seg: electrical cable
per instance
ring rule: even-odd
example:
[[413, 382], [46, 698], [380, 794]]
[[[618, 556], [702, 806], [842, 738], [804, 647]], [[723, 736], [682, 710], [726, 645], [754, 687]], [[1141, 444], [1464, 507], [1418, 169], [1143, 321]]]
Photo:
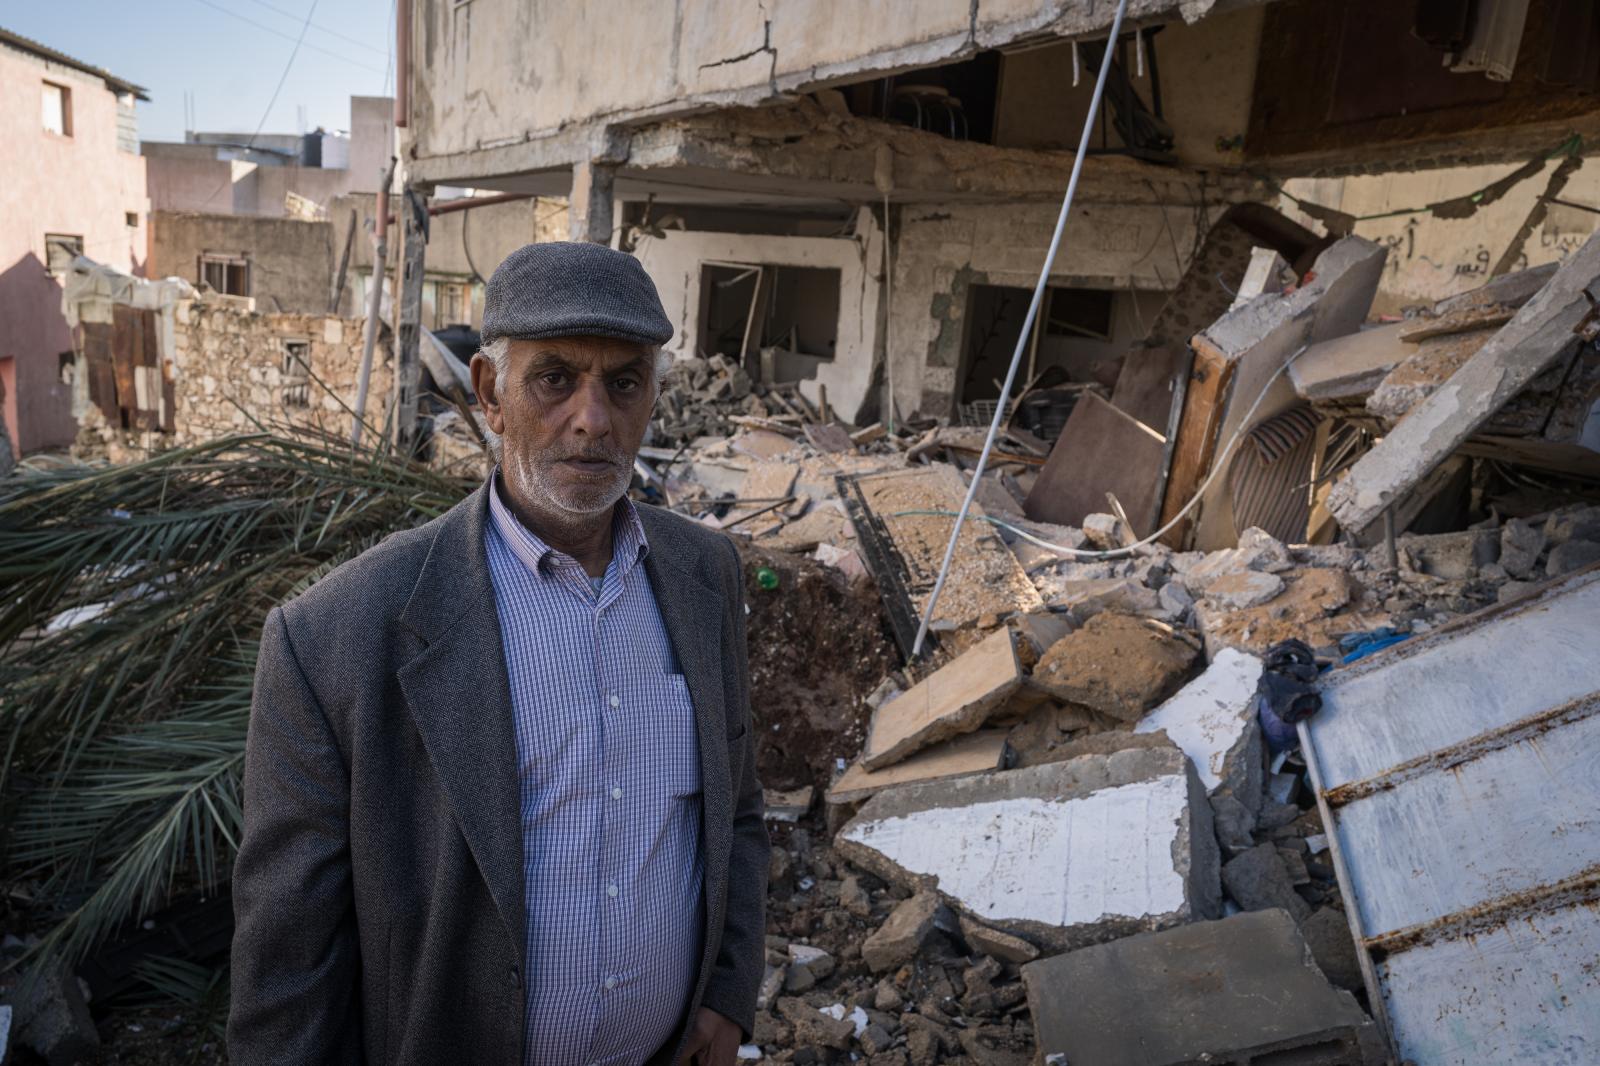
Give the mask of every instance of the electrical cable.
[[[243, 150], [248, 153], [261, 133], [279, 96], [303, 42], [304, 37], [311, 24], [311, 20], [320, 0], [313, 0], [302, 28], [300, 36], [296, 41], [261, 118]], [[230, 173], [201, 203], [208, 203], [224, 189], [232, 184], [231, 167]], [[206, 0], [197, 0], [210, 6], [217, 6]], [[219, 7], [218, 10], [227, 10]]]
[[[1215, 480], [1225, 468], [1234, 449], [1253, 425], [1253, 417], [1274, 384], [1308, 348], [1303, 345], [1270, 377], [1239, 423], [1222, 452], [1212, 464], [1211, 472], [1186, 504], [1163, 526], [1148, 536], [1122, 548], [1102, 550], [1086, 550], [1046, 541], [1014, 525], [990, 516], [980, 516], [982, 520], [1015, 533], [1036, 546], [1078, 559], [1111, 559], [1131, 556], [1137, 549], [1154, 543], [1184, 519], [1206, 494]], [[941, 510], [913, 510], [893, 513], [895, 517], [909, 515], [963, 517], [960, 513]], [[981, 465], [973, 477], [972, 486], [976, 486], [982, 471]], [[974, 492], [969, 489], [968, 501]]]
[[[222, 6], [212, 0], [194, 0], [196, 2], [237, 19], [273, 35], [292, 41], [297, 39], [277, 29]], [[308, 42], [304, 47], [372, 73], [384, 73], [374, 67]]]
[[1128, 1], [1119, 0], [1099, 69], [1073, 166], [1058, 218], [996, 407], [974, 475], [952, 531], [931, 596], [920, 623], [911, 653], [913, 659], [919, 656], [952, 562], [960, 532], [977, 490], [1007, 407], [1011, 389], [1039, 313], [1051, 270], [1061, 243], [1102, 99]]
[[[311, 28], [380, 55], [386, 54], [384, 50], [377, 48], [366, 41], [320, 24], [312, 23]], [[249, 0], [258, 6], [292, 19], [298, 19], [298, 15], [264, 0]]]

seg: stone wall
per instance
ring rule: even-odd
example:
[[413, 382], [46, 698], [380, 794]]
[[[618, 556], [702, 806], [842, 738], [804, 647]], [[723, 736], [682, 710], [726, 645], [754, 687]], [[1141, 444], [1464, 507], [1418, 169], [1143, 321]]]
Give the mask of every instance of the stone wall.
[[[306, 314], [264, 314], [242, 307], [240, 300], [181, 301], [176, 308], [177, 325], [173, 365], [177, 401], [175, 442], [181, 446], [233, 432], [249, 432], [252, 418], [267, 424], [280, 423], [321, 427], [337, 435], [348, 435], [352, 422], [345, 405], [353, 406], [362, 351], [362, 320]], [[371, 374], [366, 419], [374, 427], [384, 426], [392, 385], [392, 368], [388, 349], [380, 337]], [[308, 344], [310, 378], [289, 355], [289, 343]]]
[[[75, 454], [118, 462], [134, 461], [166, 448], [188, 446], [229, 434], [254, 432], [259, 424], [270, 429], [289, 425], [320, 428], [337, 437], [348, 439], [361, 354], [363, 321], [322, 315], [258, 312], [250, 299], [213, 295], [178, 301], [174, 310], [175, 325], [171, 347], [161, 354], [174, 386], [174, 433], [149, 430], [125, 431], [109, 425], [99, 408], [90, 405], [82, 417]], [[392, 365], [386, 338], [380, 336], [374, 355], [366, 413], [367, 423], [382, 433], [391, 399]], [[309, 376], [290, 354], [290, 343], [308, 356]]]

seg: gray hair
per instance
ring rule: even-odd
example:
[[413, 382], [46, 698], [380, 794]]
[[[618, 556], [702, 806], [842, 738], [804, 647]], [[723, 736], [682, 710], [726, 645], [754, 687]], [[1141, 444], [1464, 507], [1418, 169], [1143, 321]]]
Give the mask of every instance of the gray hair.
[[[511, 337], [500, 337], [481, 347], [479, 353], [489, 360], [495, 370], [495, 385], [497, 393], [504, 388], [508, 370]], [[671, 370], [674, 360], [674, 354], [658, 346], [651, 346], [653, 383], [658, 397], [662, 389], [666, 375]], [[503, 453], [500, 435], [491, 430], [479, 412], [478, 416], [481, 428], [496, 462], [501, 462]]]

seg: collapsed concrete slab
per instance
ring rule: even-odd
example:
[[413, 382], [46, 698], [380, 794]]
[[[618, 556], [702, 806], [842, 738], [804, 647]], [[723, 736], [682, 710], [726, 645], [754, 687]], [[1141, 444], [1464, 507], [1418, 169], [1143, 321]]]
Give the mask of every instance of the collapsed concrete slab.
[[1199, 1062], [1236, 1064], [1273, 1062], [1303, 1066], [1348, 1066], [1364, 1061], [1363, 1046], [1372, 1039], [1373, 1025], [1350, 994], [1332, 987], [1320, 972], [1292, 920], [1280, 911], [1263, 911], [1136, 936], [1029, 963], [1021, 969], [1034, 1022], [1041, 1061], [1064, 1061], [1075, 1066], [1185, 1066]]
[[999, 769], [1004, 764], [1009, 729], [982, 729], [923, 750], [898, 763], [876, 771], [869, 771], [859, 763], [853, 763], [826, 793], [826, 803], [844, 804], [861, 802], [890, 786], [967, 776]]
[[1199, 650], [1160, 622], [1103, 611], [1047, 649], [1034, 669], [1030, 683], [1060, 701], [1079, 704], [1124, 722], [1133, 722], [1175, 690], [1191, 672]]
[[1326, 502], [1329, 510], [1342, 527], [1359, 532], [1444, 459], [1529, 382], [1579, 342], [1574, 332], [1592, 315], [1592, 303], [1584, 291], [1600, 274], [1600, 238], [1597, 234], [1566, 260], [1545, 287], [1443, 384], [1419, 403], [1333, 487]]
[[875, 709], [859, 764], [866, 770], [878, 770], [901, 761], [925, 747], [979, 728], [1021, 685], [1021, 672], [1010, 630], [1002, 627], [913, 686], [900, 696]]
[[1181, 751], [1166, 747], [1119, 752], [946, 782], [896, 787], [876, 795], [836, 836], [836, 850], [849, 861], [889, 881], [913, 889], [934, 888], [959, 911], [990, 926], [1056, 950], [1213, 916], [1220, 906], [1219, 858], [1203, 787]]
[[1209, 795], [1233, 795], [1253, 813], [1259, 806], [1262, 787], [1262, 762], [1260, 733], [1255, 714], [1255, 691], [1263, 668], [1259, 657], [1230, 648], [1222, 649], [1203, 673], [1137, 723], [1135, 733], [1163, 732], [1189, 757]]

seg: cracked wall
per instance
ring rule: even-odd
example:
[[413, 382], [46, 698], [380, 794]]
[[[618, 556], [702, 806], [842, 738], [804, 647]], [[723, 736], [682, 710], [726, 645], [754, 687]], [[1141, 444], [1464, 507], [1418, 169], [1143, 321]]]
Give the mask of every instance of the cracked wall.
[[[956, 390], [970, 289], [976, 283], [1032, 288], [1036, 284], [1059, 207], [1046, 204], [978, 205], [954, 204], [936, 208], [920, 206], [900, 208], [892, 225], [894, 261], [891, 343], [897, 408], [903, 413], [950, 414]], [[1197, 236], [1195, 211], [1171, 206], [1088, 203], [1075, 206], [1051, 275], [1051, 285], [1161, 293], [1171, 288], [1186, 267]]]
[[[1109, 26], [1114, 6], [1085, 0], [903, 0], [866, 4], [850, 0], [684, 0], [647, 4], [621, 0], [593, 0], [579, 5], [552, 0], [417, 0], [412, 130], [419, 159], [509, 148], [567, 134], [566, 152], [582, 151], [585, 127], [628, 124], [716, 107], [759, 104], [817, 87], [961, 59], [1024, 39], [1093, 35]], [[1131, 0], [1128, 20], [1197, 19], [1209, 13], [1215, 0]]]

